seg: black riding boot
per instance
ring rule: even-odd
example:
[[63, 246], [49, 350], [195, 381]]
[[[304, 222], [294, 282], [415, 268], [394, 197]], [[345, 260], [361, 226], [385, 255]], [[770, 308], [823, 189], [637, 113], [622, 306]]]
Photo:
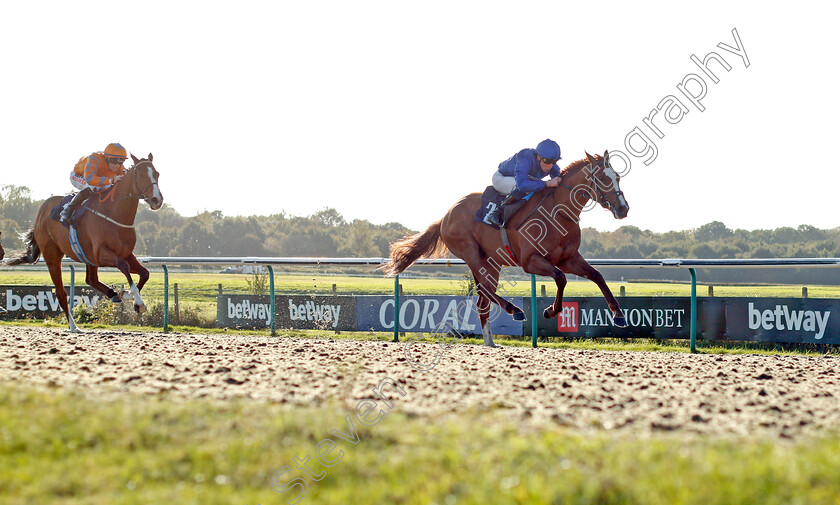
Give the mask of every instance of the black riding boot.
[[60, 221], [68, 223], [74, 212], [82, 203], [94, 194], [93, 190], [90, 188], [85, 188], [77, 193], [69, 203], [65, 207], [60, 214]]
[[498, 226], [505, 226], [509, 218], [518, 210], [520, 206], [514, 205], [522, 200], [528, 193], [522, 191], [515, 188], [501, 203], [497, 208], [487, 215], [487, 220]]

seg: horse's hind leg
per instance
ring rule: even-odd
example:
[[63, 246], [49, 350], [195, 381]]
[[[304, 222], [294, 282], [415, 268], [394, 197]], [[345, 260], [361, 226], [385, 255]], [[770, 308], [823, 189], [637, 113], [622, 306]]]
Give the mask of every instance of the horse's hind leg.
[[492, 302], [498, 305], [515, 319], [520, 321], [525, 319], [525, 314], [521, 309], [511, 302], [503, 298], [497, 294], [498, 282], [500, 271], [500, 267], [493, 263], [482, 260], [477, 267], [470, 266], [472, 273], [476, 280], [476, 284], [480, 295], [484, 295]]
[[42, 253], [50, 274], [51, 279], [55, 287], [55, 294], [64, 313], [67, 318], [70, 331], [76, 333], [80, 332], [69, 310], [69, 306], [66, 291], [63, 284], [61, 265], [61, 261], [63, 254], [54, 246], [50, 247], [45, 247]]
[[548, 319], [556, 316], [562, 309], [562, 301], [565, 287], [567, 283], [565, 274], [547, 259], [536, 254], [532, 254], [524, 264], [523, 270], [527, 273], [550, 277], [554, 278], [557, 288], [557, 293], [554, 303], [546, 308], [543, 313], [544, 317]]
[[106, 295], [112, 302], [121, 304], [122, 300], [118, 294], [110, 287], [99, 281], [98, 276], [98, 267], [90, 265], [86, 266], [86, 283], [90, 286]]
[[487, 261], [483, 261], [476, 267], [471, 267], [475, 279], [478, 292], [477, 311], [478, 311], [485, 345], [495, 347], [491, 330], [491, 322], [496, 317], [490, 318], [492, 307], [491, 302], [494, 302], [500, 307], [513, 316], [514, 320], [525, 320], [524, 312], [512, 303], [501, 297], [496, 292], [498, 286], [499, 272], [499, 268]]
[[478, 294], [476, 305], [482, 330], [482, 335], [486, 346], [495, 347], [490, 326], [491, 319], [490, 314], [492, 308], [492, 304], [489, 298], [485, 295], [485, 290], [480, 288], [479, 278], [475, 277]]
[[627, 326], [625, 317], [621, 310], [617, 301], [605, 281], [601, 273], [593, 267], [578, 253], [577, 254], [561, 263], [560, 266], [565, 272], [584, 277], [596, 283], [602, 292], [613, 315], [613, 321], [616, 326], [621, 327]]

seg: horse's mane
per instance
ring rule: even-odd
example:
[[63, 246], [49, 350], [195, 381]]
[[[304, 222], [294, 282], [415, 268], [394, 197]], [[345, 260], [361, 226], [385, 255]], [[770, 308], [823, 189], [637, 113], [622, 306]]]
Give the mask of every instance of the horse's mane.
[[570, 175], [580, 170], [584, 167], [590, 164], [588, 159], [584, 158], [573, 162], [560, 171], [560, 177]]

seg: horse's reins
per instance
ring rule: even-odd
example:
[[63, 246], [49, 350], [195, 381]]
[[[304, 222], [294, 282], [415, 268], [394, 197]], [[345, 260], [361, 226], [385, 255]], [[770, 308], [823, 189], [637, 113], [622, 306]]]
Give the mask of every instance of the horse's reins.
[[[128, 195], [117, 199], [113, 198], [113, 193], [116, 188], [116, 184], [114, 184], [109, 192], [105, 196], [100, 198], [101, 203], [110, 199], [115, 202], [129, 198], [134, 198], [146, 200], [150, 197], [145, 196], [145, 191], [156, 184], [155, 182], [151, 182], [138, 193], [133, 192], [139, 185], [137, 178], [137, 167], [142, 164], [148, 162], [142, 161], [141, 162], [133, 166], [126, 170], [132, 170], [131, 186]], [[127, 225], [119, 222], [87, 206], [88, 211], [98, 216], [111, 223], [124, 228], [134, 228], [134, 223]]]
[[[588, 181], [587, 187], [591, 189], [594, 186], [593, 192], [596, 193], [598, 203], [605, 204], [611, 208], [610, 202], [605, 199], [616, 193], [619, 197], [623, 195], [623, 191], [619, 190], [615, 190], [607, 194], [603, 193], [595, 180], [594, 172], [592, 176]], [[537, 206], [527, 215], [515, 229], [518, 231], [521, 226], [525, 224], [532, 215], [540, 208], [547, 197], [555, 192], [558, 187], [555, 187], [544, 195]], [[574, 188], [562, 182], [562, 177], [569, 174], [561, 174], [561, 181], [558, 186], [561, 186], [570, 190], [571, 194], [575, 188]], [[561, 216], [570, 221], [573, 219], [561, 214]], [[577, 170], [581, 170], [587, 166], [583, 165]]]

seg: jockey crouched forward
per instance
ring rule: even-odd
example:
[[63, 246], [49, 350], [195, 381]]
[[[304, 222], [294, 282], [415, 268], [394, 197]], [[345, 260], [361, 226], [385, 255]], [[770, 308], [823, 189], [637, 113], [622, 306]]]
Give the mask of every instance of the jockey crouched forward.
[[[512, 205], [530, 197], [530, 194], [548, 187], [557, 187], [560, 183], [560, 170], [556, 163], [561, 157], [561, 151], [559, 145], [552, 140], [546, 139], [538, 144], [536, 149], [527, 148], [520, 151], [510, 158], [500, 163], [497, 171], [493, 174], [492, 185], [500, 193], [508, 195], [501, 205], [490, 212], [487, 216], [487, 220], [498, 226], [504, 226], [508, 220], [519, 207]], [[541, 180], [547, 175], [551, 177], [548, 181]]]
[[120, 178], [127, 155], [126, 149], [118, 143], [110, 143], [103, 152], [96, 152], [79, 160], [71, 173], [70, 178], [71, 183], [75, 188], [80, 190], [65, 207], [60, 214], [60, 221], [67, 223], [75, 210], [94, 194], [108, 189]]

